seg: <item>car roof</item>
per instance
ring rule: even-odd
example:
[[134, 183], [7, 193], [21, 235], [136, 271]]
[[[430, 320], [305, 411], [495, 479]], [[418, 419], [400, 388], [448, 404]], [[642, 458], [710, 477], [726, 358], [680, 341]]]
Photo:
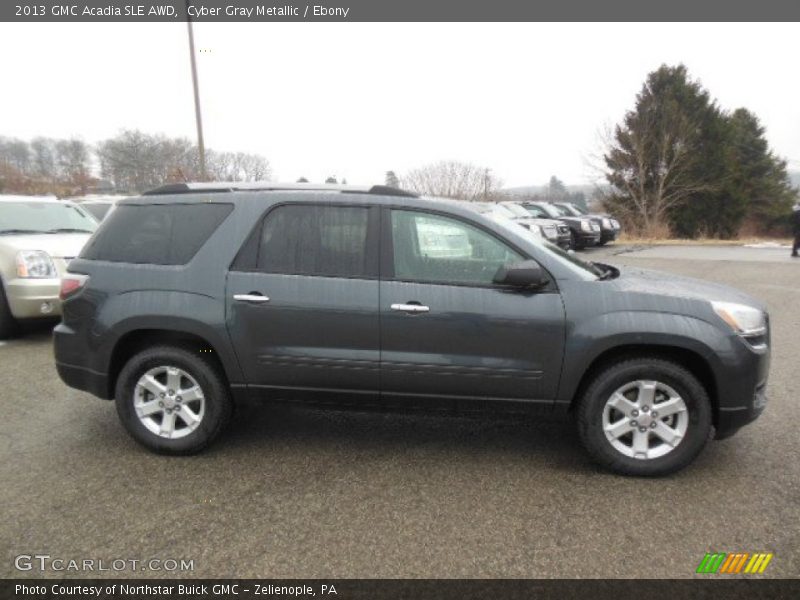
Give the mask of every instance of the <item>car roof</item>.
[[218, 193], [244, 191], [300, 191], [360, 193], [397, 196], [418, 197], [415, 193], [387, 186], [375, 185], [331, 184], [297, 183], [288, 183], [264, 181], [254, 182], [198, 182], [169, 184], [144, 192], [142, 196], [196, 193]]
[[258, 198], [277, 201], [290, 199], [304, 202], [335, 201], [337, 194], [346, 197], [346, 203], [371, 204], [435, 210], [474, 219], [479, 213], [470, 201], [439, 197], [426, 197], [401, 189], [379, 185], [325, 184], [308, 184], [265, 182], [206, 182], [173, 184], [145, 192], [141, 196], [129, 197], [118, 201], [117, 206], [134, 205], [205, 203], [213, 202], [248, 203]]

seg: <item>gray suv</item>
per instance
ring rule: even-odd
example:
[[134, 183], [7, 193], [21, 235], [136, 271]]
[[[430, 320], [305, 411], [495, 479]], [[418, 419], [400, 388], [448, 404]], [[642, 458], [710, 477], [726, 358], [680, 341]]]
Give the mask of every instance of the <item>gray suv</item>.
[[120, 202], [70, 267], [62, 285], [63, 319], [54, 332], [58, 374], [69, 385], [115, 402], [127, 432], [149, 449], [167, 454], [189, 454], [205, 448], [223, 429], [240, 399], [332, 401], [362, 407], [572, 413], [587, 452], [603, 466], [622, 474], [659, 475], [679, 470], [695, 458], [711, 437], [725, 437], [756, 418], [764, 408], [769, 359], [769, 321], [763, 304], [735, 289], [661, 273], [584, 262], [525, 231], [448, 202], [428, 200], [392, 188], [227, 184], [179, 184]]

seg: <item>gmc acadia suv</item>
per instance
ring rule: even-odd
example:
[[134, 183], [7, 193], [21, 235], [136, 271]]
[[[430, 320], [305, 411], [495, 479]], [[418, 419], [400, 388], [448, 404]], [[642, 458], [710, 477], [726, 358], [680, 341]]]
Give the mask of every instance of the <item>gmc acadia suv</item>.
[[644, 270], [584, 262], [513, 224], [506, 224], [454, 203], [428, 200], [394, 189], [218, 183], [173, 185], [119, 203], [70, 267], [62, 285], [63, 319], [54, 332], [58, 373], [67, 384], [115, 402], [122, 423], [135, 440], [158, 453], [195, 453], [209, 444], [229, 421], [236, 401], [245, 398], [335, 400], [360, 406], [561, 411], [575, 415], [581, 440], [592, 457], [607, 468], [623, 474], [660, 475], [680, 469], [695, 458], [712, 435], [725, 438], [763, 412], [769, 361], [769, 319], [762, 303], [730, 287]]

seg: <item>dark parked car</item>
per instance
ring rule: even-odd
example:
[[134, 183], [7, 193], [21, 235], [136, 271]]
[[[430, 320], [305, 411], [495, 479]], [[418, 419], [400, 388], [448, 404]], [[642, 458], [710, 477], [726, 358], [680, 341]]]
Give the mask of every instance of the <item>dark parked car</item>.
[[567, 212], [570, 216], [579, 217], [585, 216], [592, 219], [599, 225], [601, 234], [598, 244], [602, 246], [609, 242], [615, 241], [619, 235], [621, 228], [619, 221], [606, 213], [588, 213], [580, 207], [573, 203], [567, 202], [556, 202], [554, 205]]
[[601, 234], [599, 225], [592, 219], [588, 217], [572, 215], [567, 211], [549, 202], [542, 202], [523, 201], [518, 202], [534, 216], [560, 220], [569, 227], [571, 239], [570, 248], [578, 250], [599, 244]]
[[586, 263], [517, 227], [454, 204], [423, 199], [391, 188], [327, 187], [227, 184], [179, 184], [119, 203], [71, 266], [62, 283], [63, 319], [54, 332], [57, 369], [66, 384], [115, 401], [122, 423], [136, 440], [154, 451], [172, 454], [195, 453], [209, 444], [229, 421], [237, 399], [335, 400], [363, 407], [472, 408], [574, 413], [581, 439], [592, 457], [608, 468], [624, 474], [655, 475], [677, 471], [695, 458], [712, 435], [725, 438], [764, 410], [769, 358], [768, 317], [762, 303], [732, 288], [656, 272]]

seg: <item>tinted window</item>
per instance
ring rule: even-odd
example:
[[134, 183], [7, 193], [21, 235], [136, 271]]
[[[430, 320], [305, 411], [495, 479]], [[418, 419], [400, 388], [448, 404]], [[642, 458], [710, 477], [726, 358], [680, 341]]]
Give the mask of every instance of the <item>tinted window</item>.
[[81, 257], [89, 259], [143, 264], [180, 265], [187, 263], [232, 210], [232, 204], [193, 204], [133, 205], [122, 204], [112, 211], [99, 230], [82, 252]]
[[279, 206], [268, 214], [262, 229], [257, 262], [258, 270], [271, 273], [298, 274], [344, 277], [365, 277], [368, 273], [367, 242], [369, 209], [365, 207], [298, 205]]
[[490, 285], [499, 267], [505, 264], [524, 260], [521, 255], [487, 232], [461, 221], [440, 216], [416, 212], [395, 210], [392, 214], [392, 228], [395, 278], [415, 281]]

